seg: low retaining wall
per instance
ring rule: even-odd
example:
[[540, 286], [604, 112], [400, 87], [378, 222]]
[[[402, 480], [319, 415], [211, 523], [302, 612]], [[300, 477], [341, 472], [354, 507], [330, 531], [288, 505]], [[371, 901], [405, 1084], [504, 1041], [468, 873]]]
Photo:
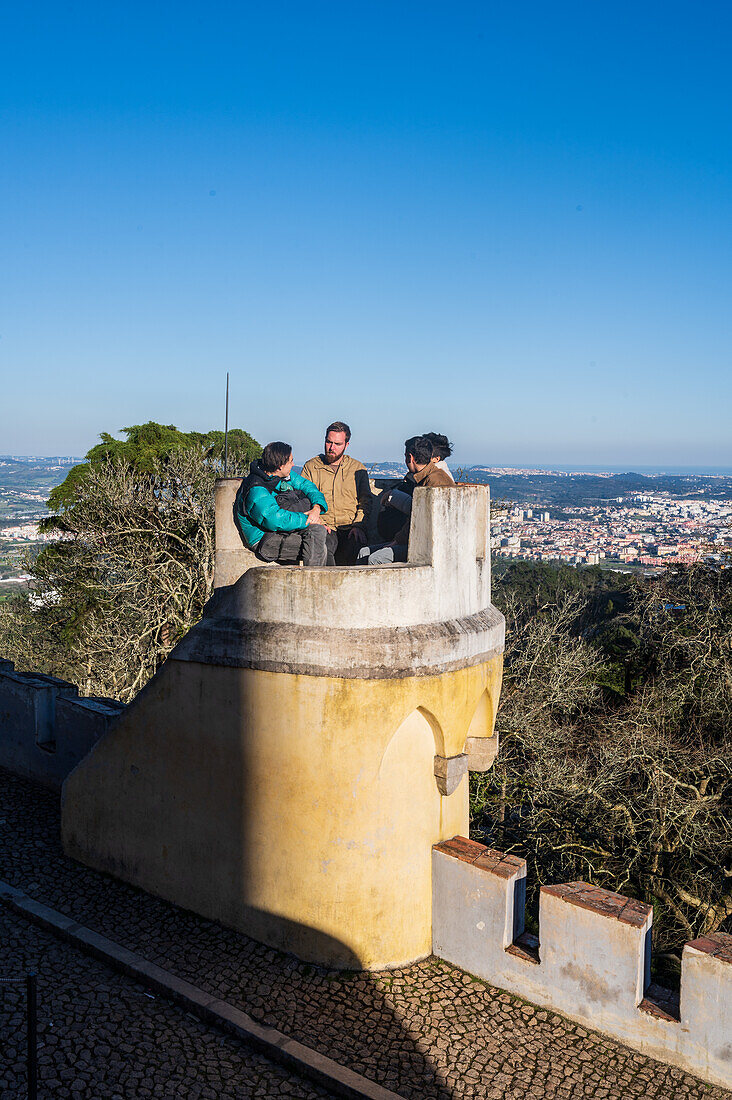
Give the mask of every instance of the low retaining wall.
[[114, 700], [79, 697], [76, 686], [60, 679], [39, 674], [16, 671], [11, 661], [0, 661], [0, 766], [59, 790], [65, 778], [89, 751], [107, 729], [111, 721], [126, 708]]
[[650, 937], [652, 907], [583, 882], [541, 887], [539, 938], [524, 934], [526, 862], [460, 837], [433, 846], [433, 953], [498, 987], [565, 1015], [660, 1060], [674, 1064], [716, 1085], [732, 1088], [732, 935], [718, 933], [687, 943], [683, 949], [680, 1004], [673, 994], [650, 984]]

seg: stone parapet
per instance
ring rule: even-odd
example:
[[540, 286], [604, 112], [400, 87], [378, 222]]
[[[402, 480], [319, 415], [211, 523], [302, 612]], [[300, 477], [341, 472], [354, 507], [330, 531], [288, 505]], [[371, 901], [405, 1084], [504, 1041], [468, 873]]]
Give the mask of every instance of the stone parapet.
[[110, 722], [124, 710], [124, 705], [113, 700], [79, 697], [77, 686], [62, 680], [41, 674], [16, 671], [11, 661], [0, 661], [0, 766], [51, 787], [60, 788], [67, 775], [80, 762], [109, 727]]
[[524, 933], [526, 862], [458, 836], [433, 847], [433, 954], [497, 986], [537, 1004], [557, 1011], [654, 1057], [681, 1067], [718, 1086], [732, 1087], [732, 936], [720, 932], [685, 945], [682, 960], [680, 1004], [671, 991], [660, 990], [650, 982], [652, 908], [643, 903], [583, 882], [541, 887], [538, 939]]
[[215, 530], [214, 589], [232, 585], [252, 566], [261, 565], [255, 554], [244, 546], [234, 520], [233, 511], [236, 494], [242, 479], [238, 477], [217, 479], [214, 493]]
[[476, 754], [484, 767], [492, 756], [474, 751], [480, 740], [494, 741], [494, 720], [501, 684], [504, 620], [490, 600], [489, 495], [487, 487], [415, 489], [407, 563], [387, 566], [312, 568], [256, 564], [244, 556], [232, 516], [234, 483], [224, 482], [217, 497], [217, 548], [228, 555], [230, 584], [220, 584], [202, 616], [111, 731], [69, 777], [63, 791], [63, 836], [66, 853], [309, 961], [351, 969], [399, 966], [429, 954], [431, 942], [431, 846], [468, 828], [468, 767]]
[[[323, 675], [365, 679], [437, 674], [492, 660], [504, 651], [504, 618], [490, 603], [489, 496], [486, 486], [469, 486], [452, 490], [419, 488], [414, 492], [408, 562], [389, 566], [312, 568], [262, 566], [249, 551], [228, 549], [226, 553], [249, 555], [240, 561], [241, 573], [236, 584], [219, 587], [201, 619], [172, 652], [171, 659], [305, 675]], [[232, 540], [227, 508], [222, 505], [222, 537], [227, 547]]]

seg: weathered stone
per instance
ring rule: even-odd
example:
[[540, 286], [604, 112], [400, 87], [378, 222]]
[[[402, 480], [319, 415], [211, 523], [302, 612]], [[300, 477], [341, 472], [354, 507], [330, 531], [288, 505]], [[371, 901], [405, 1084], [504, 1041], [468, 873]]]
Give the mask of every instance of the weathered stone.
[[435, 846], [433, 869], [434, 953], [499, 986], [602, 1031], [719, 1085], [732, 1085], [730, 1036], [732, 1032], [732, 970], [727, 959], [732, 937], [720, 933], [686, 944], [682, 962], [681, 999], [651, 984], [649, 947], [652, 907], [587, 883], [577, 882], [542, 887], [540, 898], [540, 950], [537, 938], [523, 933], [523, 898], [521, 869], [500, 876], [500, 853], [476, 854], [475, 844], [461, 840]]
[[492, 767], [498, 752], [498, 735], [491, 737], [468, 737], [465, 748], [469, 758], [469, 771], [486, 772]]
[[468, 759], [466, 754], [461, 754], [447, 758], [435, 755], [434, 762], [434, 773], [440, 794], [446, 796], [452, 795], [457, 789], [459, 784], [468, 775]]

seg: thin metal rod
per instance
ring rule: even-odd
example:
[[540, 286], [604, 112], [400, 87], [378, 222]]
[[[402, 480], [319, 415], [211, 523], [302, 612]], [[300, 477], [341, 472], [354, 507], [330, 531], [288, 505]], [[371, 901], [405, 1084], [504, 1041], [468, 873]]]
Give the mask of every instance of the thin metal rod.
[[227, 370], [226, 379], [226, 401], [225, 424], [225, 442], [224, 465], [224, 477], [228, 477], [228, 425], [229, 403], [229, 373]]
[[37, 976], [35, 972], [31, 972], [26, 975], [27, 997], [27, 1090], [28, 1100], [37, 1100], [38, 1082], [37, 1033]]

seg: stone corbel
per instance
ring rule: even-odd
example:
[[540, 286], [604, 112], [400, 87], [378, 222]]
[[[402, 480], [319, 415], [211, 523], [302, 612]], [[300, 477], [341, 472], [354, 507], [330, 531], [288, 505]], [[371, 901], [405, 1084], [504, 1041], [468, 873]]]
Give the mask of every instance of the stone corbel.
[[495, 760], [498, 750], [498, 735], [494, 733], [493, 737], [467, 737], [465, 749], [468, 759], [468, 766], [470, 771], [481, 772], [489, 771]]
[[452, 794], [457, 788], [461, 780], [468, 772], [468, 756], [464, 753], [450, 757], [434, 756], [434, 773], [438, 789], [441, 795], [447, 796]]

